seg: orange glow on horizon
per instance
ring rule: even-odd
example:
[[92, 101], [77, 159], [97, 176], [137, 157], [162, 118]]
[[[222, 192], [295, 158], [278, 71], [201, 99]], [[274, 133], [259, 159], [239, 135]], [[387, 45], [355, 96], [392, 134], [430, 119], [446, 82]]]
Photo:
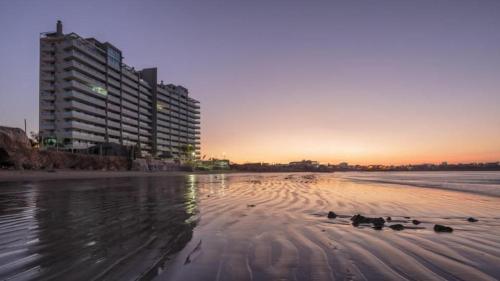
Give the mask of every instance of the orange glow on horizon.
[[342, 137], [334, 133], [328, 133], [328, 130], [310, 130], [302, 135], [298, 132], [292, 133], [283, 133], [278, 130], [272, 130], [267, 133], [257, 136], [246, 132], [230, 135], [215, 141], [206, 135], [202, 141], [202, 156], [222, 158], [224, 153], [226, 158], [237, 163], [259, 162], [274, 163], [286, 163], [306, 159], [315, 160], [321, 163], [337, 164], [341, 162], [347, 162], [351, 164], [368, 165], [372, 164], [393, 165], [432, 163], [437, 164], [445, 161], [449, 163], [494, 162], [500, 161], [500, 136], [498, 132], [493, 132], [490, 136], [479, 139], [465, 136], [455, 139], [448, 136], [435, 137], [431, 140], [417, 138], [406, 132], [400, 136], [381, 132], [368, 140], [364, 140], [346, 133]]

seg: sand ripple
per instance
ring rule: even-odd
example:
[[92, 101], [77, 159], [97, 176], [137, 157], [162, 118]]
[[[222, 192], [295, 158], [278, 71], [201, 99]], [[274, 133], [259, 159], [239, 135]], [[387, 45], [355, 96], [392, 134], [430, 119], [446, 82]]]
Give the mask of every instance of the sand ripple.
[[[306, 174], [285, 175], [281, 174], [257, 175], [238, 175], [198, 176], [197, 181], [199, 199], [200, 223], [194, 232], [193, 239], [168, 266], [168, 270], [157, 278], [163, 280], [497, 280], [500, 276], [500, 198], [456, 192], [360, 182], [323, 174], [310, 175]], [[404, 217], [418, 218], [422, 222], [421, 227], [397, 232], [387, 228], [379, 232], [367, 226], [353, 227], [350, 223], [350, 216], [357, 213], [373, 216], [392, 216], [396, 222], [411, 226], [411, 220]], [[181, 265], [186, 255], [199, 241], [204, 241], [195, 262], [185, 265]], [[451, 234], [438, 234], [431, 229], [435, 223], [450, 225], [456, 230]], [[333, 220], [327, 219], [325, 214], [331, 209], [341, 216]], [[465, 219], [470, 216], [476, 216], [481, 221], [469, 224]]]
[[[354, 180], [333, 174], [244, 174], [173, 176], [167, 177], [45, 181], [28, 183], [0, 183], [0, 280], [290, 280], [500, 280], [500, 197], [437, 189]], [[358, 213], [372, 217], [392, 217], [394, 222], [410, 226], [413, 218], [423, 222], [417, 227], [397, 232], [388, 228], [378, 231], [367, 225], [351, 226], [350, 216]], [[436, 223], [454, 227], [454, 233], [435, 233], [432, 228]], [[335, 219], [327, 219], [328, 210], [339, 214]], [[465, 221], [470, 215], [480, 220], [476, 224]]]

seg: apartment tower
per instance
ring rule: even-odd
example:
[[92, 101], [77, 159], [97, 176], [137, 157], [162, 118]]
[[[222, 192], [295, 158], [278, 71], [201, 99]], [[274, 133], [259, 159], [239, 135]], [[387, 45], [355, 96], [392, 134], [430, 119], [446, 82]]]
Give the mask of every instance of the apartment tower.
[[157, 68], [136, 70], [123, 62], [122, 51], [108, 42], [101, 42], [93, 38], [83, 38], [74, 33], [64, 34], [62, 23], [58, 20], [56, 31], [40, 34], [40, 56], [39, 127], [44, 146], [57, 144], [66, 149], [81, 149], [104, 143], [115, 143], [138, 148], [143, 156], [147, 155], [178, 158], [185, 152], [185, 147], [192, 146], [196, 154], [199, 155], [200, 106], [198, 101], [190, 97], [187, 89], [181, 86], [158, 83]]

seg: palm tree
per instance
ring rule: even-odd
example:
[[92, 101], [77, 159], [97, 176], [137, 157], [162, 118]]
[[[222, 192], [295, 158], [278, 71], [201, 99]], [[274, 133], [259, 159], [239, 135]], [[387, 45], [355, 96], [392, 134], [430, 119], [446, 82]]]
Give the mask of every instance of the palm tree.
[[196, 159], [196, 155], [194, 146], [190, 144], [186, 145], [182, 145], [180, 148], [181, 152], [181, 160], [185, 162], [187, 165], [194, 166], [194, 163]]

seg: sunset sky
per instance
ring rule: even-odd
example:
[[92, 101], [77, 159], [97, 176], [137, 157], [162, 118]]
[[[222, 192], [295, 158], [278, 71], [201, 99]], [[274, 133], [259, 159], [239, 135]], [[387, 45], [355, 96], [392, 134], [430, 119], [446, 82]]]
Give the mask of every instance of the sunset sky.
[[0, 125], [23, 127], [23, 119], [28, 118], [29, 130], [38, 130], [38, 71], [39, 33], [55, 30], [56, 19], [63, 20], [64, 32], [72, 32], [110, 42], [122, 50], [127, 64], [139, 68], [157, 66], [161, 80], [187, 87], [191, 95], [202, 102], [202, 155], [220, 157], [223, 153], [234, 162], [284, 162], [307, 159], [328, 163], [348, 162], [355, 164], [395, 164], [433, 162], [500, 161], [500, 1], [291, 1], [179, 0], [175, 1], [0, 1], [1, 42], [0, 47]]

